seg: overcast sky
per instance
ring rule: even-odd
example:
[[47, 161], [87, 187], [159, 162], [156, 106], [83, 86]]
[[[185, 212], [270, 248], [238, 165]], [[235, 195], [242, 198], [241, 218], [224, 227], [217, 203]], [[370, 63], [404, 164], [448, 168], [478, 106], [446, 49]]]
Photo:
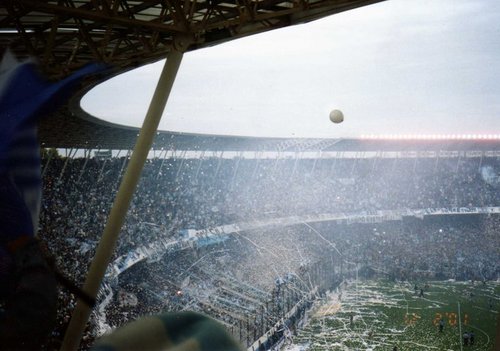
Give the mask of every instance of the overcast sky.
[[[317, 21], [257, 35], [185, 54], [160, 126], [161, 130], [219, 134], [296, 137], [354, 137], [366, 134], [500, 134], [500, 1], [482, 0], [392, 0], [342, 13]], [[141, 125], [163, 64], [159, 62], [116, 77], [94, 88], [82, 101], [82, 105], [89, 113], [112, 122], [135, 126]], [[337, 125], [330, 122], [328, 116], [332, 109], [343, 110], [345, 122]]]

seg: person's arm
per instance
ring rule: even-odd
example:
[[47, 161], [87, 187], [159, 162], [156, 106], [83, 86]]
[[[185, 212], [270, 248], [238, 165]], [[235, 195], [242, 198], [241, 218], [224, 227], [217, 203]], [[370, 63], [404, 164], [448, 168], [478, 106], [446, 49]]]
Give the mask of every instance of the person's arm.
[[27, 238], [19, 241], [13, 251], [9, 252], [12, 259], [12, 267], [9, 283], [10, 289], [8, 289], [4, 297], [4, 309], [0, 315], [0, 349], [10, 350], [39, 349], [55, 325], [57, 300], [56, 281], [53, 273], [42, 254], [38, 242], [32, 238]]

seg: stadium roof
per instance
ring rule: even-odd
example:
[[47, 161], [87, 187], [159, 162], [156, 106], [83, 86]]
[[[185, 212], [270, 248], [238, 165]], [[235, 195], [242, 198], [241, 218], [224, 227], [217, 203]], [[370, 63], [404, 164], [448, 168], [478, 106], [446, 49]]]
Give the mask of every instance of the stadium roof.
[[[193, 134], [174, 132], [157, 132], [153, 145], [154, 149], [190, 150], [211, 151], [293, 151], [297, 152], [316, 151], [398, 151], [480, 150], [485, 151], [500, 149], [500, 135], [476, 136], [457, 136], [453, 139], [449, 139], [445, 136], [433, 136], [410, 138], [399, 138], [395, 135], [390, 138], [376, 138], [368, 136], [360, 139], [297, 138], [276, 138], [212, 135]], [[138, 128], [122, 126], [101, 120], [89, 115], [82, 110], [70, 112], [72, 103], [50, 118], [50, 123], [42, 123], [40, 130], [41, 139], [44, 147], [106, 149], [132, 149], [136, 141], [139, 132]], [[73, 101], [78, 102], [78, 98]]]
[[[50, 78], [57, 79], [65, 76], [91, 61], [107, 62], [113, 67], [99, 81], [146, 64], [163, 59], [175, 48], [190, 51], [261, 32], [315, 20], [326, 16], [379, 2], [384, 0], [185, 0], [155, 0], [143, 1], [121, 0], [68, 0], [64, 1], [6, 0], [0, 6], [0, 47], [4, 50], [9, 47], [18, 58], [36, 57], [41, 68]], [[80, 96], [98, 81], [86, 81], [85, 86], [69, 105], [64, 107], [53, 117], [43, 121], [40, 130], [41, 142], [48, 147], [95, 147], [121, 149], [131, 148], [135, 142], [137, 129], [127, 128], [103, 122], [84, 113], [79, 104]], [[177, 148], [198, 148], [210, 144], [212, 149], [256, 149], [256, 138], [221, 137], [207, 137], [199, 139], [192, 135], [176, 133], [161, 133], [156, 139], [156, 148], [171, 147], [174, 140]], [[265, 139], [269, 144], [282, 143], [282, 139]]]
[[[403, 151], [476, 150], [488, 151], [500, 149], [500, 135], [457, 135], [450, 139], [444, 135], [434, 135], [410, 137], [392, 135], [388, 136], [367, 136], [357, 139], [303, 138], [278, 138], [214, 135], [174, 132], [158, 131], [152, 149], [216, 151], [294, 151], [298, 152], [313, 151]], [[139, 132], [139, 128], [124, 126], [101, 120], [87, 113], [79, 107], [79, 103], [82, 92], [73, 98], [69, 103], [41, 124], [39, 132], [43, 147], [99, 149], [133, 149]]]
[[0, 8], [0, 42], [2, 48], [10, 47], [19, 57], [37, 57], [45, 71], [53, 78], [63, 76], [91, 61], [109, 62], [120, 72], [162, 59], [177, 45], [184, 46], [186, 51], [190, 51], [246, 36], [274, 29], [307, 22], [337, 13], [382, 1], [378, 0], [188, 0], [155, 0], [143, 1], [121, 0], [68, 0], [64, 1], [6, 0]]
[[[382, 1], [378, 0], [295, 0], [291, 1], [269, 0], [190, 0], [186, 1], [162, 0], [139, 1], [123, 0], [78, 0], [56, 1], [11, 0], [3, 1], [0, 7], [0, 44], [2, 49], [9, 47], [18, 58], [36, 57], [43, 71], [51, 78], [59, 79], [91, 61], [101, 61], [109, 63], [113, 68], [94, 81], [88, 79], [71, 101], [53, 116], [43, 121], [40, 127], [40, 138], [45, 147], [77, 148], [130, 149], [134, 146], [139, 130], [102, 121], [84, 112], [80, 106], [80, 100], [84, 93], [101, 81], [131, 69], [165, 58], [170, 51], [180, 45], [187, 51], [214, 45], [237, 38], [313, 20], [333, 14]], [[485, 150], [498, 148], [498, 140], [427, 140], [405, 141], [271, 138], [202, 135], [168, 132], [158, 132], [153, 147], [157, 149], [195, 150], [276, 151], [394, 150], [473, 149]]]

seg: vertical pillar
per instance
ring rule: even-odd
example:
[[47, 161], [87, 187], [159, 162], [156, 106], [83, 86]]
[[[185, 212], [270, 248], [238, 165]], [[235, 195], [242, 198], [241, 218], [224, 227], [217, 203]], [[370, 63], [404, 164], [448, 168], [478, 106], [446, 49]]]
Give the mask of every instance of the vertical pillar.
[[375, 169], [377, 158], [379, 157], [380, 151], [377, 151], [375, 157], [374, 155], [373, 162], [371, 172], [373, 174]]
[[[159, 178], [161, 174], [162, 169], [167, 156], [168, 150], [165, 150], [164, 154], [163, 152], [163, 157], [161, 162], [160, 165], [157, 175], [156, 179], [160, 179]], [[161, 157], [161, 152], [160, 154], [160, 159]]]
[[124, 169], [127, 162], [131, 154], [131, 150], [128, 150], [128, 151], [125, 157], [119, 172], [117, 177], [116, 188], [119, 184], [121, 175], [123, 173], [123, 169]]
[[458, 173], [459, 171], [461, 158], [461, 154], [459, 152], [459, 155], [457, 159], [457, 165], [456, 163], [455, 173]]
[[[263, 335], [265, 334], [266, 329], [264, 325], [264, 307], [265, 306], [261, 305], [260, 312], [260, 321], [261, 329], [260, 334]], [[267, 305], [267, 300], [266, 303]]]
[[278, 168], [278, 164], [281, 156], [281, 152], [279, 151], [277, 151], [277, 154], [276, 159], [274, 163], [273, 170], [273, 174], [275, 174]]
[[353, 157], [353, 162], [352, 167], [350, 172], [350, 176], [352, 177], [354, 173], [356, 166], [357, 160], [358, 162], [358, 157], [360, 157], [358, 152], [356, 152], [355, 155], [354, 159]]
[[434, 173], [438, 172], [437, 171], [440, 155], [439, 152], [440, 154], [440, 151], [436, 151], [436, 158], [434, 166]]
[[242, 332], [242, 322], [240, 318], [238, 318], [239, 330], [239, 339], [241, 343], [243, 343]]
[[49, 165], [52, 158], [53, 153], [49, 151], [51, 150], [50, 149], [46, 149], [44, 150], [49, 150], [48, 155], [48, 157], [43, 169], [42, 174], [42, 180], [43, 178], [44, 177]]
[[85, 158], [85, 160], [81, 171], [80, 172], [77, 182], [78, 183], [80, 182], [81, 178], [83, 175], [86, 168], [87, 163], [90, 158], [91, 153], [89, 149], [87, 153], [87, 151], [86, 148], [84, 152]]
[[337, 159], [339, 157], [338, 152], [335, 152], [335, 157], [333, 157], [333, 160], [332, 165], [330, 171], [331, 174], [333, 175], [334, 172], [336, 167]]
[[185, 150], [180, 153], [181, 162], [178, 169], [175, 177], [175, 181], [177, 181], [178, 178], [181, 173], [182, 168], [186, 157], [186, 152]]
[[196, 170], [195, 177], [196, 181], [198, 178], [198, 177], [203, 161], [203, 160], [205, 153], [205, 149], [201, 154], [199, 159], [198, 166]]
[[247, 348], [251, 345], [250, 332], [250, 324], [249, 317], [247, 314], [246, 321], [246, 334], [247, 344], [246, 342]]
[[321, 157], [322, 151], [320, 151], [322, 150], [318, 151], [315, 159], [314, 160], [313, 165], [311, 171], [311, 175], [313, 175], [315, 170], [316, 166], [318, 160], [322, 158]]
[[301, 151], [295, 153], [295, 160], [291, 175], [290, 174], [290, 179], [293, 178], [294, 175], [296, 171], [300, 157], [301, 153]]
[[[88, 273], [83, 289], [88, 294], [93, 297], [97, 296], [100, 286], [113, 252], [134, 192], [138, 183], [142, 169], [146, 160], [170, 93], [184, 53], [173, 48], [168, 56], [150, 104], [130, 160], [114, 202], [104, 231]], [[78, 300], [60, 350], [68, 351], [77, 350], [80, 343], [80, 340], [91, 312], [91, 308], [80, 300]], [[177, 42], [181, 48], [185, 43]]]
[[230, 189], [232, 189], [234, 185], [235, 180], [239, 166], [239, 164], [243, 156], [242, 152], [238, 152], [240, 153], [238, 154], [234, 170], [233, 169], [233, 174], [230, 185]]
[[223, 157], [224, 151], [221, 151], [220, 156], [219, 154], [218, 162], [216, 170], [214, 177], [215, 178], [217, 178], [219, 171], [223, 161]]
[[97, 183], [99, 183], [101, 181], [102, 175], [104, 171], [105, 166], [108, 160], [109, 159], [105, 158], [100, 170], [99, 174], [97, 178]]
[[[60, 182], [62, 178], [68, 163], [70, 158], [72, 157], [72, 154], [73, 148], [71, 148], [68, 156], [67, 149], [64, 150], [66, 150], [65, 155], [66, 153], [66, 159], [60, 174], [58, 179]], [[76, 155], [76, 150], [75, 153]]]

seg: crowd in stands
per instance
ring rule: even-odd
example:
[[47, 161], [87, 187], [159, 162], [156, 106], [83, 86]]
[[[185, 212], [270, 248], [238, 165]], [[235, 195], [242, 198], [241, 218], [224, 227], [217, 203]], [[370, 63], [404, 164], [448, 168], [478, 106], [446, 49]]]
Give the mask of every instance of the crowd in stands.
[[[214, 245], [184, 247], [152, 262], [145, 260], [131, 267], [110, 284], [113, 293], [100, 318], [101, 323], [115, 327], [144, 314], [187, 309], [203, 312], [221, 321], [246, 347], [278, 323], [282, 334], [288, 320], [297, 316], [285, 316], [297, 303], [302, 311], [318, 291], [332, 287], [356, 268], [364, 268], [366, 275], [382, 274], [395, 279], [411, 279], [417, 273], [433, 279], [497, 279], [499, 272], [499, 215], [481, 215], [459, 220], [449, 217], [440, 221], [409, 219], [385, 223], [340, 225], [331, 223], [303, 224], [237, 233]], [[204, 159], [148, 159], [122, 231], [114, 259], [142, 245], [162, 240], [181, 240], [186, 229], [201, 229], [265, 218], [331, 213], [352, 213], [374, 210], [500, 206], [499, 178], [484, 176], [499, 173], [500, 163], [496, 158], [330, 159], [237, 159], [208, 158]], [[128, 158], [99, 159], [100, 158], [44, 159], [43, 198], [39, 235], [55, 258], [57, 266], [77, 284], [82, 284], [104, 226]], [[67, 325], [76, 300], [67, 292], [61, 289], [59, 323], [49, 349], [56, 347]], [[84, 336], [84, 349], [94, 339], [96, 320]]]
[[[165, 255], [160, 262], [150, 263], [143, 261], [135, 265], [119, 276], [119, 289], [135, 296], [133, 307], [123, 299], [118, 298], [106, 307], [106, 322], [114, 327], [140, 315], [153, 313], [158, 309], [174, 311], [187, 309], [202, 312], [220, 321], [244, 344], [249, 345], [282, 319], [296, 305], [302, 306], [310, 303], [313, 297], [311, 293], [317, 287], [324, 290], [339, 282], [340, 275], [335, 273], [331, 261], [324, 262], [320, 261], [320, 255], [329, 253], [316, 242], [304, 244], [298, 250], [296, 242], [303, 233], [299, 231], [290, 231], [286, 233], [268, 232], [242, 233], [240, 238], [235, 237], [210, 247], [195, 247]], [[290, 240], [279, 244], [273, 242], [273, 235], [288, 235]], [[264, 236], [269, 239], [260, 241], [262, 247], [249, 244], [248, 240], [257, 240]]]
[[500, 237], [497, 232], [500, 225], [500, 215], [450, 215], [452, 216], [426, 217], [424, 219], [408, 218], [398, 221], [368, 224], [335, 225], [328, 223], [314, 225], [318, 231], [328, 233], [329, 240], [336, 243], [338, 250], [345, 253], [349, 260], [356, 263], [361, 269], [365, 268], [364, 274], [383, 276], [401, 280], [446, 279], [482, 281], [497, 280], [500, 276]]

